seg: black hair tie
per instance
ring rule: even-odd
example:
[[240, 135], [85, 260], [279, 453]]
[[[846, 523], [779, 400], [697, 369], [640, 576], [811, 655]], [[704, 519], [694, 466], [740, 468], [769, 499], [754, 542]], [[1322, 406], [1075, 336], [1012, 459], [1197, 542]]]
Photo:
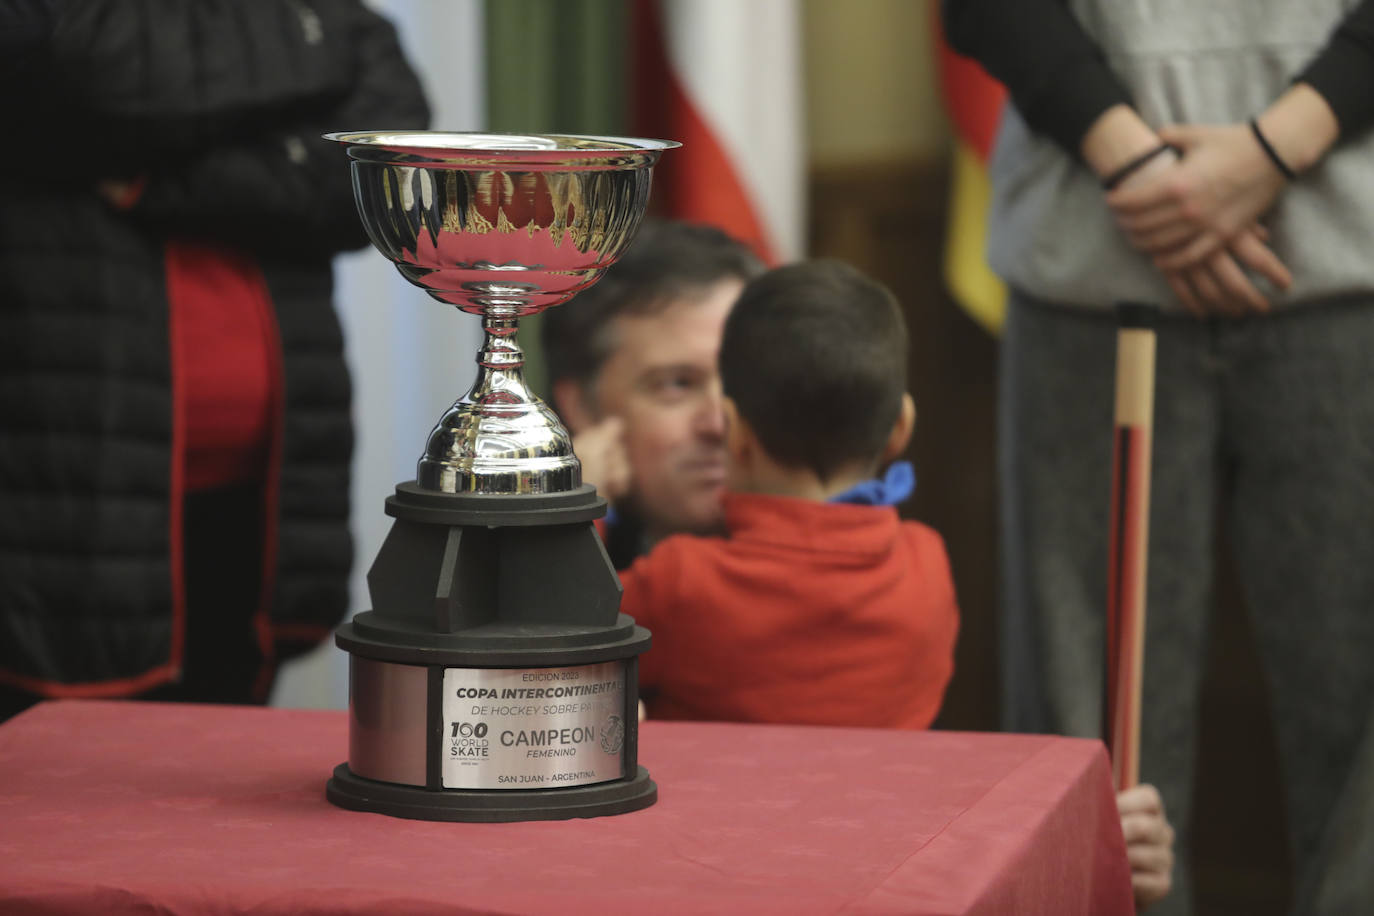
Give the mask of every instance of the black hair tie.
[[1286, 164], [1261, 131], [1256, 118], [1251, 118], [1248, 123], [1255, 138], [1268, 157], [1286, 180], [1291, 181], [1296, 179], [1296, 173]]
[[1166, 151], [1172, 151], [1177, 155], [1181, 155], [1181, 150], [1172, 144], [1166, 143], [1161, 144], [1134, 158], [1118, 168], [1101, 181], [1103, 189], [1109, 191], [1114, 189], [1128, 177], [1158, 156]]

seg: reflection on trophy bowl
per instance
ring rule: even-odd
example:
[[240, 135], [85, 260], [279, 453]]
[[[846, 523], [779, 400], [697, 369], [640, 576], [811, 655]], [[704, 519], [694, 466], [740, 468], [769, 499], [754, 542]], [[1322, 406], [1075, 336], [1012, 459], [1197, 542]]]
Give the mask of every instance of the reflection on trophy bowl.
[[437, 299], [482, 317], [486, 340], [477, 358], [478, 376], [471, 390], [447, 411], [431, 434], [416, 476], [420, 487], [445, 493], [508, 494], [565, 492], [581, 486], [581, 473], [569, 436], [553, 412], [526, 388], [522, 375], [523, 355], [516, 340], [519, 318], [564, 302], [594, 282], [631, 241], [647, 206], [652, 167], [663, 150], [679, 145], [668, 141], [558, 135], [513, 135], [430, 132], [345, 132], [326, 135], [348, 147], [358, 209], [371, 242], [411, 281]]

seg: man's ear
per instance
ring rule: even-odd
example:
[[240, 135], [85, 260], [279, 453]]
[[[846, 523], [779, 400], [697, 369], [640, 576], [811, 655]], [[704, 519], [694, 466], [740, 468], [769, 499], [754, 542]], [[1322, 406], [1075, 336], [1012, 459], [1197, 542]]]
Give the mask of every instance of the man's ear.
[[882, 454], [880, 464], [886, 464], [901, 455], [906, 449], [913, 434], [916, 416], [916, 412], [913, 397], [908, 393], [903, 393], [899, 414], [892, 428]]
[[576, 435], [596, 424], [598, 417], [583, 384], [573, 379], [565, 378], [553, 382], [552, 389], [555, 410], [571, 434]]

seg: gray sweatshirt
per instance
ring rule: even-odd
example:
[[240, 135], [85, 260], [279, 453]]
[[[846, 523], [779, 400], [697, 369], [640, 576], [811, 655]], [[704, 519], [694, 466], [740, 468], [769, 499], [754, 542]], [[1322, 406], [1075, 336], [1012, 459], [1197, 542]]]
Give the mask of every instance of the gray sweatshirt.
[[[1070, 0], [1069, 6], [1149, 124], [1243, 122], [1266, 108], [1320, 51], [1355, 0]], [[990, 163], [993, 189], [988, 252], [992, 268], [1011, 285], [1035, 297], [1058, 303], [1104, 307], [1126, 298], [1179, 306], [1170, 289], [1146, 256], [1132, 249], [1112, 219], [1096, 176], [1049, 137], [1031, 132], [1013, 105], [1007, 105]], [[1270, 245], [1294, 273], [1293, 288], [1283, 294], [1255, 280], [1277, 306], [1374, 291], [1374, 130], [1343, 139], [1319, 164], [1283, 190], [1273, 210], [1262, 219], [1271, 231]]]

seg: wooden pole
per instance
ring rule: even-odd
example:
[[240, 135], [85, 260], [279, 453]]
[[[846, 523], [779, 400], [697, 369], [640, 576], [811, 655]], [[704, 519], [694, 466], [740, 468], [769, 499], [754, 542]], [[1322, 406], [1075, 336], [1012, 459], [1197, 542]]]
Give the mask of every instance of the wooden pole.
[[1118, 305], [1118, 320], [1113, 471], [1110, 520], [1106, 665], [1107, 674], [1104, 707], [1104, 732], [1113, 767], [1114, 782], [1118, 792], [1139, 782], [1139, 749], [1145, 630], [1147, 568], [1157, 311], [1155, 306], [1126, 303]]

